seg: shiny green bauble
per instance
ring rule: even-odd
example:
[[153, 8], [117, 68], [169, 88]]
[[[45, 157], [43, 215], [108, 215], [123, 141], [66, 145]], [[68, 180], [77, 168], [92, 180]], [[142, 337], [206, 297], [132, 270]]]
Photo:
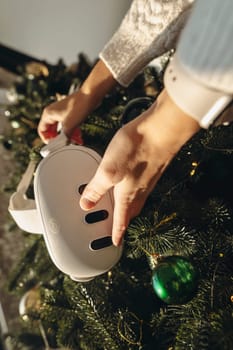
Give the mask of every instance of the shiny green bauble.
[[161, 258], [153, 271], [152, 280], [153, 288], [156, 294], [160, 299], [169, 304], [182, 304], [187, 302], [192, 299], [197, 289], [198, 277], [197, 271], [191, 262], [186, 258], [179, 256], [169, 256], [167, 257]]

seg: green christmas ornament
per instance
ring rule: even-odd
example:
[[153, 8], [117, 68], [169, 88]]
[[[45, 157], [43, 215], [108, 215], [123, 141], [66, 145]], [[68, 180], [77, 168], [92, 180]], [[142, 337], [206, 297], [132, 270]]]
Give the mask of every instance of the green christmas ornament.
[[167, 257], [161, 258], [153, 271], [152, 280], [153, 288], [157, 296], [165, 302], [169, 304], [182, 304], [187, 302], [192, 299], [196, 291], [197, 287], [197, 283], [198, 275], [197, 271], [191, 262], [186, 258], [179, 256], [169, 256]]

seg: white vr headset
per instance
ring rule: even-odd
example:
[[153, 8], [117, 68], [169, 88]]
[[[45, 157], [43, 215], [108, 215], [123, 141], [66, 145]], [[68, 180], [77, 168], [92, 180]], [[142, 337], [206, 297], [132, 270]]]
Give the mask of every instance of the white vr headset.
[[[79, 201], [83, 189], [93, 176], [101, 160], [100, 156], [94, 151], [87, 147], [69, 144], [66, 135], [62, 132], [42, 149], [40, 154], [44, 157], [36, 169], [36, 163], [31, 161], [18, 186], [16, 192], [10, 197], [9, 211], [19, 227], [26, 232], [43, 234], [47, 249], [52, 260], [59, 270], [68, 275], [74, 280], [84, 282], [108, 271], [119, 261], [122, 253], [122, 246], [116, 248], [112, 243], [111, 233], [112, 227], [113, 205], [112, 191], [108, 191], [94, 209], [89, 211], [84, 211], [80, 208]], [[35, 200], [28, 198], [26, 194], [31, 181], [34, 174], [34, 190]]]

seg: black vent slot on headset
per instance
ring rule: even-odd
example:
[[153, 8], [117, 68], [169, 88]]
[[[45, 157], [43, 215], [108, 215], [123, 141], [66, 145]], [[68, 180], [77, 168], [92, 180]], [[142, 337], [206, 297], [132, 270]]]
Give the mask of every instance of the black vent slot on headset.
[[87, 185], [88, 184], [83, 184], [79, 186], [78, 191], [80, 195], [82, 194], [84, 190]]
[[85, 217], [85, 221], [89, 224], [95, 223], [101, 221], [102, 221], [108, 218], [108, 211], [106, 210], [99, 210], [94, 212], [88, 213]]
[[107, 237], [103, 237], [95, 240], [91, 242], [90, 246], [92, 250], [98, 250], [111, 246], [113, 244], [112, 241], [112, 237], [110, 236], [105, 236]]

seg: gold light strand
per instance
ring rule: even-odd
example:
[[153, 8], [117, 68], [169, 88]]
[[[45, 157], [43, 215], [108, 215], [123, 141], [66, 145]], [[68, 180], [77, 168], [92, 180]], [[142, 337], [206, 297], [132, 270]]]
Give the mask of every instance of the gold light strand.
[[156, 226], [156, 228], [157, 228], [165, 224], [174, 219], [177, 215], [176, 213], [172, 213], [172, 214], [166, 217], [159, 222]]
[[123, 327], [122, 322], [123, 324], [123, 316], [121, 315], [119, 319], [118, 326], [118, 332], [121, 338], [128, 343], [132, 345], [136, 345], [140, 346], [141, 345], [142, 337], [142, 330], [143, 320], [140, 320], [135, 314], [131, 312], [127, 312], [128, 316], [129, 315], [136, 320], [139, 324], [139, 339], [136, 341], [134, 341], [126, 337], [123, 333], [121, 329]]

